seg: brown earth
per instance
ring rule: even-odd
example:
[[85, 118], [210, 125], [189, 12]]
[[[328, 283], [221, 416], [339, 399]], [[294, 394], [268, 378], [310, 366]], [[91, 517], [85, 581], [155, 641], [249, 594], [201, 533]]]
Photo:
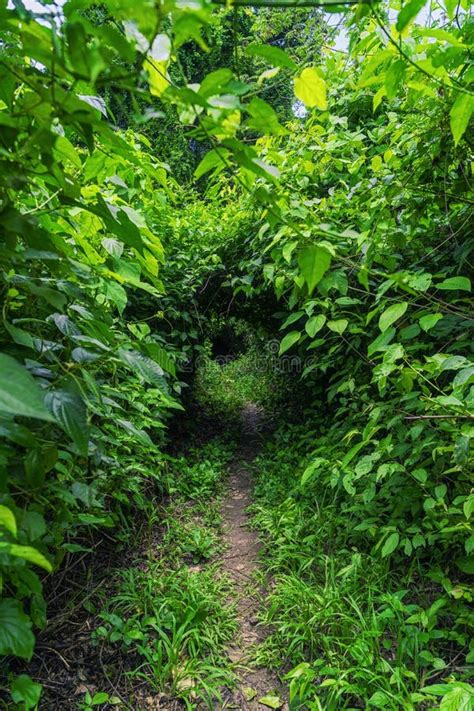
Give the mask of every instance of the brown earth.
[[270, 631], [258, 623], [257, 615], [264, 591], [255, 589], [256, 584], [253, 576], [258, 570], [259, 543], [257, 533], [249, 528], [249, 517], [246, 511], [251, 503], [252, 486], [250, 464], [258, 452], [258, 431], [261, 421], [261, 414], [256, 406], [249, 404], [243, 413], [244, 424], [241, 442], [230, 468], [229, 489], [222, 506], [225, 552], [222, 558], [223, 570], [232, 581], [237, 602], [237, 616], [239, 627], [237, 635], [227, 652], [230, 660], [234, 663], [239, 682], [235, 689], [225, 694], [224, 708], [259, 710], [269, 709], [264, 705], [259, 703], [259, 699], [268, 695], [279, 697], [282, 702], [281, 709], [287, 709], [282, 687], [276, 673], [264, 668], [255, 668], [252, 664], [252, 657], [255, 646], [267, 637]]

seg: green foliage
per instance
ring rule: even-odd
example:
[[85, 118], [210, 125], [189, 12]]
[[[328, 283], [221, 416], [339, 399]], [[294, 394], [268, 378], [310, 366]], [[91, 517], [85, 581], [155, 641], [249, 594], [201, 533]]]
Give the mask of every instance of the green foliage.
[[36, 708], [40, 697], [42, 688], [40, 684], [33, 682], [31, 678], [26, 674], [22, 674], [13, 681], [11, 689], [11, 696], [13, 701], [18, 704], [22, 705], [25, 711]]
[[241, 419], [242, 410], [250, 404], [265, 409], [269, 415], [276, 409], [285, 395], [287, 386], [283, 373], [278, 370], [279, 364], [275, 362], [271, 342], [265, 340], [265, 336], [259, 337], [255, 334], [249, 334], [248, 325], [237, 320], [234, 324], [234, 328], [244, 341], [243, 352], [230, 354], [220, 357], [212, 358], [211, 342], [205, 343], [197, 360], [194, 387], [194, 397], [198, 408], [202, 408], [207, 415], [237, 425]]
[[224, 602], [229, 590], [228, 584], [217, 576], [216, 569], [212, 567], [204, 572], [189, 572], [185, 569], [166, 572], [161, 565], [151, 565], [144, 571], [137, 570], [124, 571], [116, 593], [107, 603], [107, 609], [100, 613], [102, 624], [95, 630], [98, 643], [106, 642], [124, 648], [130, 657], [138, 655], [139, 666], [131, 671], [133, 675], [147, 680], [157, 692], [165, 690], [182, 699], [201, 699], [209, 701], [219, 690], [219, 686], [231, 680], [231, 672], [220, 664], [223, 644], [231, 639], [235, 624], [229, 608]]
[[[180, 394], [179, 366], [202, 351], [211, 313], [247, 308], [260, 325], [275, 310], [283, 329], [280, 352], [299, 352], [309, 399], [317, 400], [333, 426], [308, 442], [284, 485], [274, 484], [278, 507], [286, 507], [296, 560], [281, 585], [299, 604], [330, 589], [335, 618], [344, 616], [332, 577], [352, 564], [354, 547], [373, 579], [374, 598], [346, 592], [359, 623], [364, 647], [341, 652], [337, 625], [326, 632], [338, 664], [303, 659], [304, 640], [295, 660], [304, 664], [288, 678], [298, 694], [323, 675], [323, 701], [336, 709], [342, 694], [374, 706], [423, 704], [441, 693], [444, 708], [472, 702], [463, 669], [450, 659], [446, 685], [440, 684], [440, 639], [461, 658], [467, 658], [474, 547], [471, 456], [474, 367], [472, 363], [472, 148], [470, 128], [473, 113], [472, 26], [469, 1], [443, 4], [443, 15], [422, 17], [423, 2], [364, 4], [346, 12], [350, 54], [321, 49], [326, 31], [318, 11], [214, 9], [208, 4], [106, 2], [97, 7], [68, 0], [59, 16], [31, 11], [20, 2], [0, 5], [0, 194], [2, 306], [0, 372], [0, 533], [2, 580], [0, 654], [32, 658], [35, 630], [45, 626], [47, 616], [40, 575], [60, 567], [67, 554], [82, 550], [98, 527], [114, 527], [125, 538], [132, 510], [149, 511], [170, 486], [190, 498], [204, 499], [215, 486], [216, 474], [186, 463], [182, 480], [170, 478], [163, 436]], [[205, 406], [234, 414], [249, 399], [271, 406], [275, 375], [256, 376], [251, 350], [223, 367], [210, 360], [197, 376], [197, 394]], [[140, 620], [152, 642], [144, 657], [161, 685], [169, 682], [190, 629], [173, 606], [166, 634]], [[309, 522], [338, 543], [340, 553], [325, 578], [306, 579], [306, 540], [316, 541], [312, 527], [299, 537], [301, 505]], [[38, 690], [21, 676], [13, 689], [21, 703], [32, 704]], [[395, 658], [374, 648], [378, 634], [403, 641]], [[204, 558], [214, 549], [205, 535], [188, 543], [189, 554]], [[402, 593], [405, 579], [416, 584], [415, 602]], [[184, 190], [174, 176], [190, 180], [193, 172], [200, 183]], [[198, 661], [193, 673], [205, 689], [205, 671]], [[387, 603], [378, 592], [388, 579], [392, 596]], [[186, 593], [176, 589], [176, 609], [187, 603]], [[189, 635], [205, 655], [214, 647]], [[275, 621], [285, 603], [276, 590]], [[298, 499], [288, 499], [288, 488], [299, 483]], [[190, 608], [199, 596], [191, 579]], [[328, 521], [318, 522], [318, 510], [328, 511]], [[119, 96], [127, 107], [116, 119]], [[165, 658], [167, 673], [156, 672]]]
[[235, 632], [236, 625], [233, 607], [229, 602], [231, 587], [212, 559], [218, 551], [220, 493], [226, 464], [232, 449], [216, 440], [169, 462], [168, 484], [172, 499], [160, 512], [161, 541], [148, 551], [145, 558], [136, 560], [129, 569], [117, 571], [113, 594], [108, 594], [99, 610], [100, 623], [93, 634], [97, 643], [119, 648], [130, 666], [128, 673], [131, 679], [145, 680], [152, 692], [160, 691], [183, 700], [191, 710], [200, 701], [210, 704], [212, 699], [220, 699], [220, 687], [234, 683], [232, 671], [223, 658], [223, 649]]
[[[444, 695], [473, 694], [468, 682], [474, 620], [470, 608], [472, 593], [470, 585], [459, 581], [455, 550], [462, 556], [464, 527], [462, 510], [448, 507], [429, 507], [423, 517], [414, 507], [417, 487], [424, 487], [425, 500], [429, 500], [430, 486], [421, 472], [415, 486], [394, 464], [385, 463], [380, 445], [370, 456], [361, 449], [353, 455], [349, 468], [357, 474], [357, 491], [341, 484], [337, 473], [343, 460], [344, 444], [354, 423], [332, 420], [314, 415], [300, 425], [282, 425], [256, 462], [256, 502], [253, 507], [255, 525], [262, 531], [267, 551], [263, 559], [275, 583], [263, 618], [275, 630], [259, 651], [260, 662], [277, 666], [293, 665], [287, 679], [294, 708], [335, 709], [361, 705], [395, 709], [414, 709], [430, 699], [432, 679], [445, 678]], [[432, 482], [433, 496], [445, 496], [444, 488]], [[457, 523], [460, 537], [456, 546], [453, 534]], [[380, 490], [375, 495], [374, 477]], [[319, 443], [314, 450], [314, 435]]]

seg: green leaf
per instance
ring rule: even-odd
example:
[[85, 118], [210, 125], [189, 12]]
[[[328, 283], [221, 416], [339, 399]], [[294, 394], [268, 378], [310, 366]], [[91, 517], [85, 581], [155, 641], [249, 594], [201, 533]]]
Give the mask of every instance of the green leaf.
[[461, 290], [471, 292], [471, 283], [469, 278], [461, 276], [457, 276], [446, 279], [440, 283], [435, 285], [437, 289], [446, 290]]
[[391, 703], [389, 696], [382, 691], [376, 691], [370, 698], [368, 702], [370, 706], [374, 706], [378, 709], [383, 709]]
[[134, 350], [130, 350], [120, 349], [118, 354], [122, 362], [131, 368], [133, 372], [137, 373], [150, 383], [163, 388], [164, 381], [163, 378], [164, 372], [160, 365], [150, 358], [143, 355], [139, 352]]
[[11, 688], [11, 696], [14, 702], [18, 704], [23, 703], [23, 711], [28, 711], [36, 707], [41, 696], [42, 689], [42, 685], [33, 681], [27, 674], [22, 674], [13, 681]]
[[22, 345], [29, 348], [33, 350], [35, 349], [33, 337], [26, 331], [4, 321], [4, 326], [12, 338], [15, 343]]
[[464, 514], [467, 520], [468, 519], [469, 519], [474, 511], [474, 494], [470, 494], [466, 501], [464, 502], [463, 507]]
[[7, 529], [15, 538], [17, 534], [17, 527], [15, 517], [12, 511], [7, 507], [3, 505], [0, 505], [0, 525]]
[[298, 256], [298, 261], [302, 275], [308, 287], [309, 294], [311, 294], [328, 269], [331, 263], [331, 254], [325, 248], [318, 245], [313, 245], [303, 248]]
[[259, 56], [266, 60], [273, 66], [295, 70], [297, 66], [293, 60], [289, 57], [287, 53], [278, 47], [264, 44], [250, 44], [244, 52], [250, 56]]
[[52, 572], [52, 565], [45, 557], [45, 556], [36, 549], [30, 546], [26, 546], [4, 542], [0, 542], [0, 553], [5, 553], [22, 559], [39, 566], [46, 570], [48, 572]]
[[207, 152], [194, 171], [194, 177], [198, 179], [208, 172], [212, 170], [218, 169], [219, 171], [226, 167], [227, 159], [229, 155], [229, 151], [226, 148], [220, 147]]
[[303, 486], [312, 478], [314, 474], [323, 464], [327, 464], [329, 460], [319, 457], [315, 458], [305, 469], [301, 477], [300, 485]]
[[301, 337], [301, 332], [297, 331], [291, 331], [281, 340], [279, 351], [279, 355], [281, 355], [291, 348]]
[[155, 96], [160, 97], [171, 85], [167, 72], [168, 61], [158, 61], [150, 57], [145, 60], [143, 67], [147, 73], [150, 89], [150, 93]]
[[95, 705], [99, 705], [103, 704], [109, 700], [109, 694], [105, 692], [99, 692], [95, 693], [92, 699], [92, 704]]
[[258, 704], [259, 703], [269, 708], [274, 709], [278, 709], [282, 707], [283, 703], [278, 696], [272, 694], [268, 694], [258, 700]]
[[[119, 209], [114, 205], [104, 200], [101, 195], [97, 195], [97, 205], [87, 205], [88, 210], [102, 218], [108, 230], [115, 235], [126, 244], [143, 254], [144, 246], [139, 227], [130, 218], [126, 210], [122, 208]], [[133, 216], [133, 211], [128, 212]]]
[[221, 94], [225, 88], [233, 78], [233, 75], [231, 70], [227, 68], [220, 68], [207, 74], [202, 81], [199, 88], [199, 95], [207, 98], [214, 95]]
[[453, 687], [449, 684], [431, 684], [427, 686], [420, 689], [420, 691], [427, 694], [443, 696], [451, 691]]
[[308, 335], [312, 338], [319, 332], [324, 325], [326, 321], [326, 316], [322, 314], [319, 314], [312, 317], [307, 321], [305, 325], [305, 329]]
[[405, 4], [398, 15], [396, 26], [397, 31], [401, 33], [409, 23], [413, 20], [423, 7], [426, 3], [426, 0], [412, 0]]
[[153, 442], [147, 432], [136, 427], [129, 421], [121, 419], [117, 419], [116, 423], [122, 427], [140, 442], [144, 445], [151, 448], [155, 446]]
[[388, 345], [393, 338], [396, 332], [394, 328], [388, 328], [387, 330], [380, 334], [369, 344], [368, 349], [368, 353], [369, 357], [374, 353], [380, 350], [385, 350]]
[[41, 390], [33, 378], [25, 368], [12, 358], [4, 354], [0, 354], [0, 412], [50, 421], [54, 421], [54, 418], [45, 406]]
[[124, 247], [122, 242], [119, 241], [114, 238], [104, 238], [102, 241], [102, 245], [107, 252], [109, 254], [116, 259], [118, 259], [122, 256]]
[[457, 387], [465, 384], [471, 381], [474, 377], [474, 365], [472, 365], [459, 371], [455, 377], [453, 381], [453, 387]]
[[472, 687], [467, 689], [459, 686], [454, 688], [442, 698], [439, 707], [439, 711], [472, 711], [474, 699], [474, 691]]
[[289, 132], [279, 122], [277, 114], [273, 108], [265, 101], [255, 96], [247, 107], [250, 118], [246, 121], [246, 125], [251, 128], [264, 134], [279, 135], [284, 135]]
[[45, 400], [48, 407], [64, 431], [69, 435], [76, 446], [79, 453], [84, 456], [88, 455], [89, 427], [87, 421], [87, 412], [85, 404], [80, 395], [74, 392], [66, 390], [56, 390], [48, 393]]
[[[392, 63], [386, 72], [384, 83], [386, 91], [386, 95], [389, 100], [393, 99], [396, 95], [399, 87], [405, 74], [406, 68], [405, 60], [399, 59]], [[380, 165], [379, 170], [382, 165], [382, 160], [381, 156], [375, 156], [375, 158], [380, 158]]]
[[20, 602], [12, 598], [6, 598], [0, 601], [0, 655], [5, 656], [12, 654], [16, 656], [27, 660], [31, 659], [33, 652], [35, 640], [31, 630], [32, 624], [30, 619], [24, 612]]
[[43, 515], [36, 511], [32, 510], [24, 513], [21, 520], [21, 530], [25, 532], [30, 542], [34, 541], [43, 536], [47, 530], [46, 523]]
[[428, 479], [428, 475], [425, 469], [421, 468], [418, 468], [412, 471], [412, 475], [421, 483], [426, 483], [427, 479]]
[[437, 322], [443, 318], [443, 314], [439, 313], [432, 313], [421, 317], [419, 320], [419, 324], [423, 331], [427, 332], [436, 325]]
[[153, 343], [144, 343], [143, 346], [149, 356], [162, 368], [173, 376], [177, 375], [176, 374], [176, 367], [173, 361], [165, 349], [157, 344]]
[[382, 548], [381, 554], [383, 558], [388, 556], [392, 554], [398, 546], [399, 540], [399, 532], [392, 532], [387, 538]]
[[340, 319], [336, 320], [327, 322], [327, 325], [330, 330], [339, 334], [342, 335], [346, 329], [348, 325], [348, 321], [345, 319]]
[[251, 687], [244, 687], [242, 690], [244, 697], [246, 701], [251, 701], [256, 697], [258, 692], [254, 689]]
[[294, 90], [296, 97], [302, 101], [307, 107], [311, 108], [315, 107], [322, 111], [327, 111], [327, 95], [326, 82], [321, 76], [316, 67], [306, 67], [294, 81]]
[[457, 145], [468, 127], [474, 108], [474, 96], [464, 93], [459, 93], [450, 110], [450, 125], [455, 145]]
[[105, 295], [107, 300], [111, 301], [116, 305], [118, 310], [120, 314], [122, 314], [127, 304], [128, 299], [126, 290], [118, 283], [114, 280], [110, 279], [106, 281], [105, 290]]
[[402, 302], [394, 304], [389, 307], [380, 315], [378, 324], [381, 331], [384, 332], [396, 321], [404, 315], [406, 311], [408, 306], [408, 302]]

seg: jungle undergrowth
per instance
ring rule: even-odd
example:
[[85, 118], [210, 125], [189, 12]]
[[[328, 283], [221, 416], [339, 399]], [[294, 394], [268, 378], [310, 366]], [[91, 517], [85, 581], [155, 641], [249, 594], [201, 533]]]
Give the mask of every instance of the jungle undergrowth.
[[113, 594], [104, 598], [97, 612], [100, 623], [92, 635], [97, 643], [120, 649], [127, 666], [126, 675], [135, 688], [127, 703], [143, 704], [143, 708], [153, 708], [157, 702], [179, 708], [179, 700], [188, 708], [195, 708], [198, 703], [210, 704], [212, 699], [220, 698], [220, 687], [233, 684], [233, 673], [223, 654], [223, 650], [235, 631], [235, 619], [230, 597], [230, 583], [222, 573], [218, 559], [221, 529], [220, 503], [223, 491], [226, 466], [233, 449], [231, 444], [216, 440], [194, 448], [170, 462], [167, 482], [170, 499], [158, 513], [160, 522], [153, 540], [129, 568], [116, 570]]
[[[59, 589], [62, 599], [62, 626], [48, 628], [40, 644], [54, 653], [45, 657], [48, 679], [44, 684], [46, 709], [88, 709], [98, 708], [153, 709], [158, 703], [170, 708], [194, 708], [201, 702], [207, 708], [213, 699], [219, 699], [221, 687], [234, 685], [234, 674], [223, 650], [237, 629], [230, 585], [220, 565], [222, 522], [220, 508], [225, 486], [226, 467], [235, 448], [230, 439], [215, 438], [201, 445], [193, 444], [183, 454], [168, 457], [165, 479], [165, 496], [149, 505], [146, 518], [142, 516], [117, 540], [108, 542], [107, 551], [111, 556], [107, 564], [97, 568], [85, 559], [84, 576], [69, 577], [68, 582], [83, 592], [88, 585], [91, 594], [81, 596], [79, 603], [64, 583]], [[38, 677], [42, 672], [27, 669]]]
[[[364, 522], [368, 504], [354, 502], [342, 487], [332, 486], [325, 481], [348, 425], [333, 421], [316, 406], [306, 413], [306, 421], [298, 424], [285, 422], [268, 438], [254, 464], [255, 484], [255, 502], [251, 507], [253, 524], [260, 533], [264, 545], [262, 559], [263, 572], [273, 580], [273, 588], [260, 615], [261, 622], [272, 626], [273, 632], [258, 649], [256, 662], [284, 672], [290, 695], [290, 709], [308, 709], [312, 711], [369, 708], [399, 710], [472, 708], [472, 667], [464, 663], [464, 656], [472, 644], [470, 632], [472, 616], [459, 588], [455, 589], [433, 560], [424, 556], [422, 547], [410, 566], [402, 557], [387, 560], [386, 549], [379, 550]], [[407, 535], [414, 532], [406, 525]]]

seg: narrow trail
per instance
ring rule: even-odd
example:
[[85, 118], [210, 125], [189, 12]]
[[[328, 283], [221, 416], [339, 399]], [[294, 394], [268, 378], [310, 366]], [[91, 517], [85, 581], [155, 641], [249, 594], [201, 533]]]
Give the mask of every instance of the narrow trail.
[[228, 656], [235, 665], [239, 680], [238, 686], [226, 695], [224, 708], [261, 710], [269, 708], [259, 703], [259, 699], [270, 694], [279, 696], [282, 700], [282, 709], [288, 709], [287, 704], [283, 700], [283, 690], [276, 673], [264, 668], [256, 668], [251, 665], [254, 647], [268, 636], [269, 630], [258, 624], [257, 615], [260, 603], [253, 579], [253, 575], [258, 569], [259, 542], [257, 533], [249, 528], [249, 517], [245, 511], [251, 503], [251, 474], [249, 465], [258, 452], [257, 432], [261, 414], [255, 405], [249, 404], [243, 412], [243, 429], [242, 440], [230, 469], [229, 491], [223, 502], [224, 535], [225, 553], [223, 557], [223, 569], [232, 581], [237, 601], [237, 616], [239, 627], [235, 640], [228, 649]]

